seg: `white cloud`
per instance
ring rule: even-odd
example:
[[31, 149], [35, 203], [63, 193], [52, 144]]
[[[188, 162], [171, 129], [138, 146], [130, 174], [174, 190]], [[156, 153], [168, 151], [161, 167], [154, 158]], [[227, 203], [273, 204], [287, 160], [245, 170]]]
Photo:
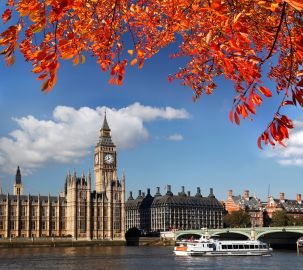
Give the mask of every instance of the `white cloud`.
[[168, 138], [168, 140], [175, 141], [182, 141], [184, 139], [182, 135], [180, 134], [172, 134], [174, 135], [170, 135]]
[[289, 136], [289, 140], [284, 143], [288, 146], [286, 148], [282, 147], [278, 147], [274, 149], [268, 149], [265, 153], [266, 156], [271, 158], [275, 158], [280, 165], [285, 166], [303, 166], [303, 120], [297, 120], [293, 122], [295, 127], [290, 133]]
[[52, 119], [46, 120], [40, 120], [31, 115], [25, 117], [12, 119], [18, 124], [19, 128], [13, 131], [6, 137], [0, 137], [0, 172], [11, 173], [15, 171], [17, 165], [21, 165], [23, 174], [30, 174], [32, 170], [46, 165], [50, 162], [65, 163], [74, 162], [90, 154], [90, 147], [98, 140], [99, 130], [103, 121], [105, 108], [106, 109], [108, 121], [112, 132], [113, 140], [119, 149], [125, 149], [134, 147], [141, 142], [146, 141], [149, 137], [148, 131], [143, 123], [161, 119], [166, 120], [185, 119], [189, 118], [188, 112], [184, 109], [175, 109], [170, 107], [160, 108], [145, 106], [138, 103], [135, 103], [129, 106], [120, 109], [101, 107], [94, 109], [87, 107], [76, 109], [72, 107], [58, 106], [53, 111]]

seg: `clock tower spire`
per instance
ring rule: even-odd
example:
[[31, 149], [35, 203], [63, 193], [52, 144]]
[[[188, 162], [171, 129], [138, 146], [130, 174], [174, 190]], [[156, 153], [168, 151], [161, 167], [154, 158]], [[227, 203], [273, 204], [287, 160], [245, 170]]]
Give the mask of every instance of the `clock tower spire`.
[[106, 112], [103, 120], [103, 124], [100, 130], [99, 140], [95, 146], [94, 155], [94, 164], [95, 186], [96, 192], [105, 192], [108, 181], [117, 180], [116, 170], [117, 172], [116, 151], [116, 147], [112, 140], [111, 135], [111, 131], [107, 121]]

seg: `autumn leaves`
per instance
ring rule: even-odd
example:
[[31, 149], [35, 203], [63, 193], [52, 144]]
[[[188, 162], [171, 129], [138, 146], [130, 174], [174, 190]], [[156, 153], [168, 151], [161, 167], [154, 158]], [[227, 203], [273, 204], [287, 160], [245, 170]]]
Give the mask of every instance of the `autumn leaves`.
[[179, 49], [171, 57], [186, 57], [187, 63], [174, 74], [169, 76], [169, 81], [178, 80], [192, 90], [194, 99], [200, 98], [202, 94], [212, 94], [217, 86], [214, 80], [218, 75], [232, 81], [236, 95], [229, 119], [239, 125], [241, 120], [256, 114], [256, 108], [262, 104], [264, 98], [271, 98], [273, 91], [263, 85], [265, 70], [269, 70], [267, 75], [276, 85], [276, 90], [281, 98], [281, 102], [271, 122], [258, 140], [258, 146], [262, 148], [262, 143], [275, 145], [276, 143], [283, 144], [283, 140], [288, 138], [289, 129], [294, 128], [291, 120], [281, 113], [282, 108], [287, 105], [303, 107], [303, 40], [302, 36], [303, 28], [302, 16], [303, 2], [298, 0], [284, 0], [260, 1], [250, 0], [236, 1], [214, 0], [205, 1], [195, 0], [156, 0], [152, 1], [140, 0], [15, 0], [8, 0], [6, 9], [2, 15], [2, 23], [9, 26], [0, 36], [0, 44], [7, 66], [14, 63], [14, 51], [19, 48], [26, 61], [30, 61], [33, 67], [32, 72], [37, 75], [37, 79], [43, 81], [41, 90], [48, 92], [54, 87], [61, 60], [71, 60], [75, 66], [85, 62], [85, 55], [91, 54], [95, 58], [101, 70], [110, 74], [109, 84], [122, 85], [127, 66], [142, 68], [146, 60], [171, 43], [178, 42]]

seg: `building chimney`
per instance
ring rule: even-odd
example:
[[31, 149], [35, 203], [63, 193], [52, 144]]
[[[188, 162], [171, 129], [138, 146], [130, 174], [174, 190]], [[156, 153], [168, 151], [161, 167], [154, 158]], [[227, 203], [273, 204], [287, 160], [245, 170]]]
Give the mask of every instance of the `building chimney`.
[[285, 194], [282, 192], [280, 192], [280, 201], [284, 202], [285, 198]]
[[171, 192], [171, 185], [167, 185], [167, 192]]
[[301, 194], [296, 194], [296, 200], [300, 205], [302, 202], [302, 198]]
[[155, 198], [157, 196], [161, 196], [160, 189], [160, 187], [156, 187], [156, 191]]
[[129, 196], [128, 200], [133, 200], [132, 191], [129, 192]]
[[150, 188], [147, 188], [147, 195], [150, 195]]
[[233, 190], [229, 190], [228, 193], [228, 198], [231, 198], [233, 195]]
[[195, 196], [198, 197], [202, 197], [201, 192], [201, 191], [200, 187], [197, 187], [197, 192]]
[[190, 197], [190, 191], [187, 192], [188, 197]]
[[140, 190], [138, 190], [138, 197], [142, 197], [142, 191]]
[[243, 198], [246, 200], [249, 200], [249, 190], [245, 190], [243, 194]]
[[180, 192], [185, 193], [185, 186], [181, 186], [181, 190], [183, 190]]

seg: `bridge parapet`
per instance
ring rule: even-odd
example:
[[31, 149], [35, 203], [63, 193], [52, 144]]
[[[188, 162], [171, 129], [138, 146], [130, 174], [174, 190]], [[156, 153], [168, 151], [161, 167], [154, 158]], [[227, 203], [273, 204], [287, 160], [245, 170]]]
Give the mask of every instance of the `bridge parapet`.
[[256, 240], [263, 236], [267, 234], [274, 233], [286, 233], [284, 232], [297, 233], [303, 235], [303, 226], [287, 226], [283, 227], [266, 227], [244, 228], [231, 228], [213, 229], [209, 229], [203, 228], [199, 230], [195, 230], [175, 231], [174, 234], [174, 239], [176, 240], [180, 238], [183, 234], [183, 236], [188, 235], [195, 235], [200, 236], [204, 234], [209, 234], [210, 236], [214, 236], [227, 233], [239, 234], [244, 236], [252, 240]]

